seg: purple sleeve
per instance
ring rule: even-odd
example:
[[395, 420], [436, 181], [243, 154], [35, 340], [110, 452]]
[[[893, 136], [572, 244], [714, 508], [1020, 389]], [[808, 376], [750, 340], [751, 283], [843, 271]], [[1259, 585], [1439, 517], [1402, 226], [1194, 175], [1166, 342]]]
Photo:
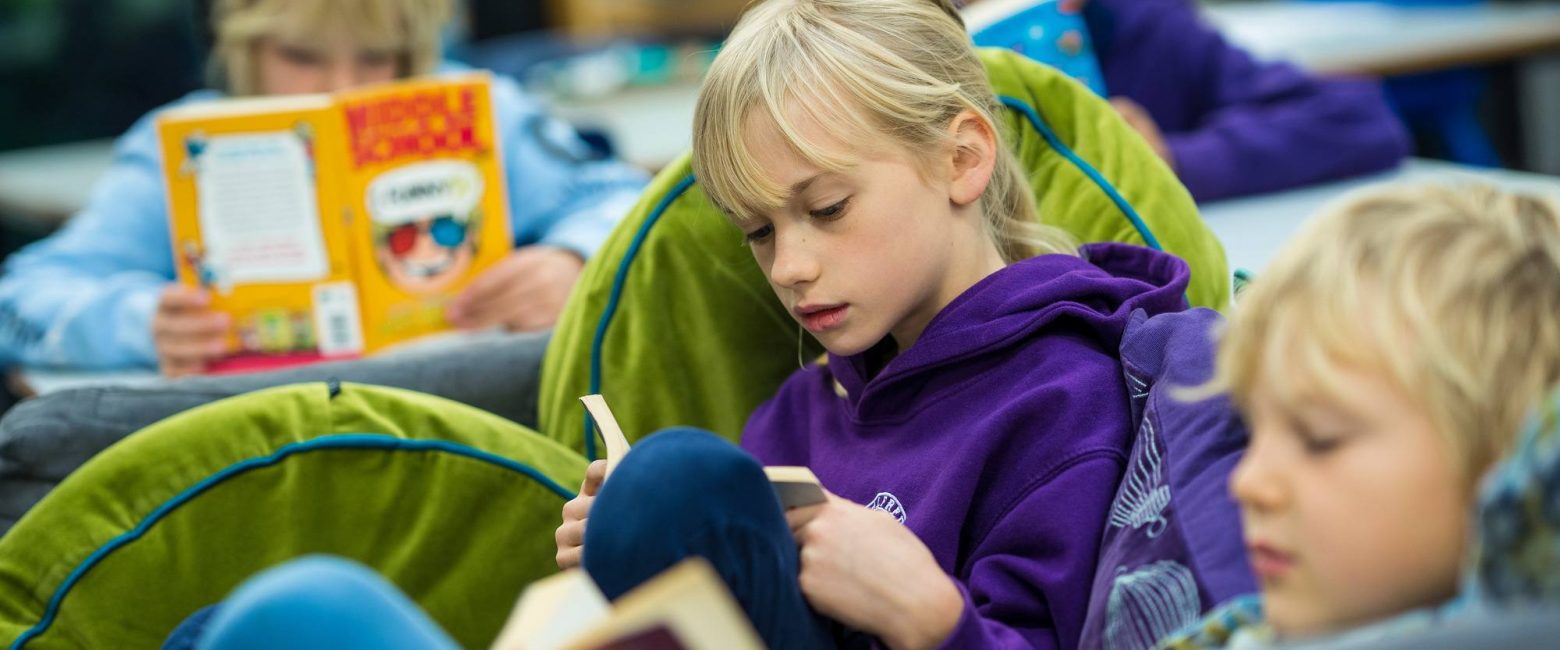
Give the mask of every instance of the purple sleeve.
[[[1258, 61], [1202, 22], [1192, 4], [1183, 0], [1095, 0], [1115, 8], [1118, 29], [1110, 40], [1111, 51], [1101, 57], [1112, 92], [1141, 103], [1160, 125], [1182, 181], [1199, 202], [1246, 194], [1267, 192], [1390, 168], [1408, 154], [1410, 145], [1406, 131], [1388, 107], [1378, 82], [1356, 78], [1322, 78], [1310, 75], [1288, 63]], [[1162, 61], [1178, 62], [1167, 75]]]
[[965, 598], [965, 608], [955, 629], [943, 643], [942, 648], [1076, 648], [1085, 618], [1099, 547], [1099, 540], [1122, 470], [1119, 453], [1095, 452], [1083, 454], [1017, 502], [973, 548], [966, 573], [955, 580]]

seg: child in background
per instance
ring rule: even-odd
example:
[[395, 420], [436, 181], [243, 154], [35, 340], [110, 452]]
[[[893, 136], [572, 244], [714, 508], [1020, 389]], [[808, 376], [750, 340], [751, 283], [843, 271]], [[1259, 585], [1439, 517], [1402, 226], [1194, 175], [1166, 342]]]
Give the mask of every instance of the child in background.
[[[0, 280], [0, 364], [87, 368], [158, 366], [169, 377], [202, 372], [207, 360], [223, 355], [226, 315], [209, 310], [206, 292], [174, 284], [174, 262], [153, 113], [141, 120], [117, 142], [114, 163], [95, 186], [86, 207], [59, 232], [9, 257]], [[517, 251], [481, 275], [452, 304], [449, 320], [467, 327], [499, 326], [522, 331], [544, 330], [554, 322], [583, 265], [636, 199], [646, 180], [643, 173], [613, 161], [595, 160], [584, 143], [565, 125], [546, 116], [541, 105], [506, 78], [494, 78], [494, 123], [502, 143]], [[451, 11], [451, 0], [209, 0], [215, 40], [213, 62], [220, 90], [196, 91], [175, 105], [220, 97], [332, 92], [354, 86], [431, 73], [451, 66], [439, 62], [439, 34]]]
[[[1246, 647], [1335, 636], [1381, 638], [1423, 627], [1473, 601], [1509, 591], [1510, 580], [1488, 580], [1513, 569], [1548, 576], [1560, 571], [1555, 548], [1542, 552], [1548, 566], [1531, 566], [1535, 556], [1501, 558], [1516, 521], [1484, 512], [1479, 579], [1489, 584], [1459, 595], [1459, 574], [1475, 541], [1470, 524], [1480, 478], [1509, 450], [1528, 413], [1553, 408], [1545, 399], [1560, 383], [1560, 214], [1544, 201], [1477, 186], [1462, 188], [1393, 188], [1360, 198], [1308, 225], [1244, 294], [1220, 345], [1216, 387], [1229, 390], [1252, 428], [1251, 446], [1231, 477], [1231, 490], [1241, 507], [1251, 561], [1261, 586], [1260, 600], [1237, 601], [1166, 645], [1175, 648]], [[1550, 500], [1560, 463], [1547, 479]], [[1560, 596], [1550, 577], [1548, 599]]]

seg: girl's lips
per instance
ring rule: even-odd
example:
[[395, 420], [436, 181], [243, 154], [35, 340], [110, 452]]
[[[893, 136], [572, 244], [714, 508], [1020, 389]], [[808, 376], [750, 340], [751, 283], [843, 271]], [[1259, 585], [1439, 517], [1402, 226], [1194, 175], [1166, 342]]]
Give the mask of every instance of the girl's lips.
[[1279, 579], [1286, 575], [1293, 569], [1295, 562], [1293, 556], [1278, 549], [1268, 544], [1259, 542], [1248, 545], [1248, 554], [1253, 571], [1260, 580], [1268, 580]]
[[819, 310], [810, 310], [800, 314], [804, 328], [812, 332], [819, 333], [838, 326], [843, 322], [849, 305], [840, 305]]

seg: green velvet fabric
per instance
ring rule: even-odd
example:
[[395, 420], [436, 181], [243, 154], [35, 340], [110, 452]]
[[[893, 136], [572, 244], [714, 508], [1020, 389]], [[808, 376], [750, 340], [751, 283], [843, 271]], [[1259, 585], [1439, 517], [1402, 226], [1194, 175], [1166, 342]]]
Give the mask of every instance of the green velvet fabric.
[[[583, 477], [583, 458], [552, 441], [486, 412], [431, 396], [394, 389], [346, 384], [333, 397], [324, 383], [270, 389], [197, 408], [144, 429], [92, 459], [41, 502], [0, 541], [0, 643], [25, 648], [155, 648], [176, 625], [196, 609], [216, 602], [255, 572], [307, 553], [328, 553], [363, 561], [400, 587], [466, 647], [485, 647], [496, 635], [524, 585], [555, 571], [553, 535], [562, 505]], [[205, 481], [210, 487], [180, 503]]]
[[[602, 392], [631, 441], [669, 425], [700, 426], [736, 440], [748, 416], [798, 365], [798, 356], [813, 358], [822, 351], [809, 337], [798, 349], [798, 327], [782, 309], [734, 227], [728, 224], [695, 183], [678, 193], [692, 172], [686, 155], [656, 178], [634, 210], [587, 266], [555, 330], [544, 365], [539, 409], [541, 431], [572, 449], [585, 451], [583, 412], [575, 399], [591, 391], [592, 346], [620, 273], [624, 279], [599, 357]], [[1171, 171], [1104, 101], [1057, 71], [1005, 50], [981, 51], [997, 94], [1015, 98], [1035, 108], [1063, 144], [1098, 170], [1138, 212], [1164, 249], [1188, 260], [1193, 272], [1188, 298], [1195, 305], [1224, 309], [1230, 297], [1230, 279], [1222, 246], [1201, 219], [1193, 200]], [[1043, 138], [1018, 110], [1008, 110], [1003, 116], [1010, 144], [1030, 173], [1043, 221], [1068, 229], [1084, 242], [1115, 241], [1143, 244], [1145, 240], [1099, 186]], [[669, 201], [652, 228], [646, 223]]]

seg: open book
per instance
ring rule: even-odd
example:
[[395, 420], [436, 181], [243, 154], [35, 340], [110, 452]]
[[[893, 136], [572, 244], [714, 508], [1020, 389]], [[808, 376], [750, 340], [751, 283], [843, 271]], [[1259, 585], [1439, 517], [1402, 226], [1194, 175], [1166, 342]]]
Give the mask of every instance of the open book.
[[[771, 466], [765, 468], [766, 474], [775, 490], [783, 508], [790, 508], [817, 504], [825, 501], [826, 497], [822, 487], [815, 475], [807, 467], [795, 466]], [[629, 453], [630, 445], [602, 395], [588, 395], [580, 398], [602, 436], [605, 445], [608, 478], [625, 455]]]
[[495, 650], [757, 650], [763, 647], [755, 631], [717, 573], [701, 558], [687, 559], [624, 595], [611, 605], [586, 573], [576, 568], [536, 582], [526, 589], [493, 646]]
[[159, 115], [157, 122], [177, 273], [181, 283], [210, 289], [213, 309], [230, 314], [229, 358], [212, 366], [213, 371], [255, 369], [323, 359], [360, 356], [411, 338], [448, 329], [443, 308], [476, 275], [508, 254], [512, 246], [501, 143], [497, 142], [488, 74], [470, 74], [374, 85], [335, 94], [231, 99], [175, 107]]

